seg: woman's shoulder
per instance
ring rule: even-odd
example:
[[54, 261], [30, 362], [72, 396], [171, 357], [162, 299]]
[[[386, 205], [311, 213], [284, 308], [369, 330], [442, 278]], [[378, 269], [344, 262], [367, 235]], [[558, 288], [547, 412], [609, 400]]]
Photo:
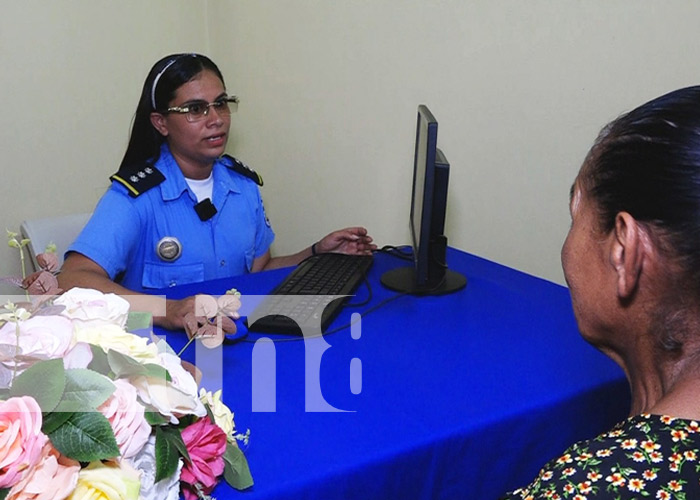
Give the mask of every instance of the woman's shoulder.
[[114, 174], [109, 178], [112, 182], [112, 187], [117, 191], [128, 195], [135, 198], [146, 192], [165, 181], [165, 177], [161, 171], [151, 162], [144, 162], [144, 165], [135, 165], [123, 166]]
[[227, 154], [224, 154], [219, 160], [227, 169], [231, 174], [245, 179], [251, 181], [259, 186], [263, 186], [263, 179], [261, 175], [246, 164], [234, 157]]
[[[593, 439], [576, 443], [561, 455], [545, 465], [533, 483], [512, 493], [504, 498], [532, 498], [549, 497], [556, 494], [563, 498], [581, 495], [588, 498], [603, 497], [608, 498], [612, 493], [617, 498], [633, 498], [650, 494], [652, 498], [678, 498], [677, 493], [686, 492], [686, 498], [700, 498], [700, 466], [697, 461], [700, 450], [700, 425], [697, 421], [657, 415], [643, 414], [631, 417]], [[665, 496], [668, 492], [675, 496]]]

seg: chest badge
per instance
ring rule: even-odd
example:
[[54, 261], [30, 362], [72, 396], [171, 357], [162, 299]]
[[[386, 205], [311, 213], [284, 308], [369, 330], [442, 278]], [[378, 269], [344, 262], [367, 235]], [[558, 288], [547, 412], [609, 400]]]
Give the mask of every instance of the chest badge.
[[167, 236], [159, 240], [156, 246], [156, 253], [161, 260], [168, 262], [174, 261], [179, 258], [182, 252], [182, 246], [180, 242], [176, 237]]

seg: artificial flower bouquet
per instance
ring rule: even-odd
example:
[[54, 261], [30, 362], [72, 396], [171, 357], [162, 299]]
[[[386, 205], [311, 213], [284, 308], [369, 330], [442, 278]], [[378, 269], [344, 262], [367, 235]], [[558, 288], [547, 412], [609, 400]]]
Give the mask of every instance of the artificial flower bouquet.
[[222, 476], [233, 488], [244, 489], [253, 485], [246, 459], [236, 442], [247, 442], [248, 436], [236, 432], [232, 412], [222, 403], [220, 391], [214, 394], [198, 388], [193, 376], [164, 341], [142, 337], [126, 330], [130, 304], [120, 296], [84, 289], [73, 289], [61, 295], [34, 297], [28, 302], [6, 304], [0, 311], [0, 499], [178, 499], [181, 493], [186, 499], [207, 498]]

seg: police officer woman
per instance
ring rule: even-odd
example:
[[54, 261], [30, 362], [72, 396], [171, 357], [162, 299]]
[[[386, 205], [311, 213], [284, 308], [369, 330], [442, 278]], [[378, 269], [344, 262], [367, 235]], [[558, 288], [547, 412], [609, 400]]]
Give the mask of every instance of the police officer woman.
[[[331, 252], [366, 254], [376, 248], [364, 227], [356, 227], [335, 231], [301, 252], [283, 257], [272, 257], [270, 251], [274, 233], [265, 214], [259, 190], [260, 177], [236, 159], [224, 154], [228, 138], [231, 112], [237, 107], [238, 99], [228, 94], [220, 70], [208, 57], [197, 54], [175, 54], [163, 58], [154, 65], [146, 78], [136, 112], [127, 150], [117, 173], [111, 177], [112, 184], [99, 202], [89, 222], [68, 250], [58, 282], [63, 289], [79, 286], [126, 295], [142, 290], [196, 282], [297, 264], [314, 253]], [[165, 316], [153, 318], [156, 323], [171, 329], [182, 329], [184, 315], [194, 309], [194, 297], [177, 301], [169, 299]]]

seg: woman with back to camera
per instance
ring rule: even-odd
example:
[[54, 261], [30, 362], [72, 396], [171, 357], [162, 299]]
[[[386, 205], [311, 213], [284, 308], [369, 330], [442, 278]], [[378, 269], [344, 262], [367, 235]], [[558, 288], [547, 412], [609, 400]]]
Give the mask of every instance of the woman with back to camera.
[[700, 499], [700, 87], [690, 87], [664, 95], [620, 117], [604, 128], [589, 152], [572, 187], [570, 206], [572, 225], [562, 250], [562, 263], [581, 335], [622, 367], [628, 379], [632, 395], [630, 418], [597, 438], [575, 444], [561, 456], [546, 464], [532, 484], [504, 496], [509, 499], [548, 498], [605, 498]]
[[[364, 227], [356, 227], [335, 231], [299, 253], [283, 257], [272, 257], [269, 250], [275, 235], [265, 214], [258, 186], [262, 184], [259, 176], [236, 159], [224, 154], [229, 135], [230, 117], [239, 100], [227, 93], [222, 74], [210, 58], [197, 54], [175, 54], [163, 58], [154, 65], [146, 78], [136, 112], [128, 146], [118, 172], [111, 177], [112, 185], [99, 202], [91, 219], [68, 251], [58, 281], [63, 289], [79, 286], [127, 295], [137, 290], [162, 288], [297, 264], [312, 254], [327, 252], [366, 254], [376, 248]], [[177, 301], [167, 300], [166, 316], [153, 318], [156, 323], [171, 329], [182, 328], [185, 314], [194, 310], [194, 297]]]

